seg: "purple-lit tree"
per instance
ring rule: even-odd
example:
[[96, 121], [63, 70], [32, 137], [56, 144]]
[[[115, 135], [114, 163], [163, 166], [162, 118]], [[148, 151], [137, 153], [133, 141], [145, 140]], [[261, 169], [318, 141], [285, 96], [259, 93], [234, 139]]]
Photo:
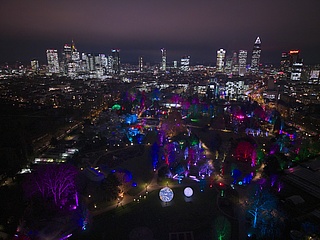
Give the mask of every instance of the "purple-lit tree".
[[57, 206], [64, 206], [70, 197], [75, 196], [76, 191], [75, 184], [75, 178], [78, 172], [74, 166], [66, 164], [50, 164], [46, 165], [42, 165], [37, 167], [36, 171], [32, 172], [30, 176], [26, 180], [24, 183], [24, 189], [26, 193], [27, 197], [32, 198], [40, 194], [43, 199], [47, 201], [52, 201]]

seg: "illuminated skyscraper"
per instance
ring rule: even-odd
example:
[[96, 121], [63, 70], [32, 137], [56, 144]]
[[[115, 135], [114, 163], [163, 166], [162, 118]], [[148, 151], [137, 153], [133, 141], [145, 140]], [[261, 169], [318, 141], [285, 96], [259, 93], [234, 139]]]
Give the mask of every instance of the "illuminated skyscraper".
[[80, 54], [77, 50], [73, 41], [72, 40], [71, 51], [71, 60], [75, 62], [79, 62], [80, 58]]
[[217, 71], [223, 72], [224, 70], [224, 64], [226, 52], [224, 49], [221, 49], [217, 51], [217, 62], [216, 67], [217, 65]]
[[62, 54], [62, 58], [61, 67], [63, 67], [63, 71], [66, 75], [68, 72], [68, 66], [72, 59], [72, 49], [70, 44], [65, 44], [63, 48]]
[[139, 72], [143, 72], [143, 58], [141, 55], [139, 58]]
[[120, 49], [114, 49], [110, 50], [112, 51], [112, 69], [113, 73], [118, 75], [118, 73], [119, 75], [121, 70], [120, 65]]
[[282, 72], [287, 73], [289, 71], [290, 63], [290, 57], [289, 53], [285, 52], [283, 52], [281, 56], [280, 69]]
[[238, 60], [238, 56], [236, 51], [233, 52], [232, 61], [232, 75], [238, 75], [239, 73], [239, 67]]
[[32, 60], [31, 63], [31, 67], [32, 71], [36, 73], [37, 72], [39, 71], [39, 64], [38, 60]]
[[167, 59], [166, 55], [166, 51], [163, 47], [161, 50], [161, 65], [160, 70], [162, 71], [166, 71], [166, 62], [167, 61], [166, 57]]
[[190, 56], [183, 56], [181, 59], [181, 71], [185, 72], [190, 70]]
[[291, 75], [290, 76], [290, 80], [294, 81], [298, 81], [301, 80], [301, 76], [303, 65], [303, 61], [300, 57], [300, 50], [291, 50], [289, 53]]
[[260, 61], [261, 51], [261, 41], [259, 37], [257, 37], [256, 41], [255, 41], [252, 54], [251, 65], [251, 70], [253, 73], [257, 73], [259, 70]]
[[225, 73], [227, 74], [231, 74], [232, 72], [232, 60], [233, 60], [231, 55], [229, 53], [226, 57], [225, 69]]
[[239, 50], [239, 74], [240, 76], [244, 76], [246, 72], [247, 56], [247, 50]]
[[58, 54], [57, 50], [53, 49], [51, 50], [47, 50], [46, 52], [47, 56], [48, 68], [48, 72], [51, 73], [59, 73], [59, 67]]
[[[65, 46], [69, 46], [64, 50], [68, 50], [66, 51], [65, 52], [65, 63], [67, 66], [67, 74], [70, 76], [74, 76], [80, 69], [80, 54], [77, 50], [73, 41], [69, 49], [69, 47], [70, 46], [66, 44]], [[71, 52], [70, 54], [70, 50], [71, 48]]]
[[173, 68], [176, 69], [178, 68], [178, 61], [174, 60], [173, 63]]

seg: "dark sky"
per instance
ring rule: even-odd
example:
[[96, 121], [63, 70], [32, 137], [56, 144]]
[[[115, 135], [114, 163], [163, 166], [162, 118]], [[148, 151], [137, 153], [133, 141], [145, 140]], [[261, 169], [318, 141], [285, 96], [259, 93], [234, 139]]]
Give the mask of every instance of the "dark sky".
[[306, 64], [320, 63], [320, 0], [156, 0], [24, 0], [3, 0], [0, 4], [0, 64], [6, 61], [11, 62], [18, 60], [28, 62], [32, 59], [39, 59], [41, 63], [45, 63], [46, 58], [45, 53], [46, 49], [54, 48], [60, 51], [65, 43], [70, 43], [72, 38], [80, 52], [102, 53], [110, 54], [110, 48], [120, 48], [122, 62], [137, 62], [138, 56], [143, 55], [146, 62], [160, 62], [160, 48], [167, 48], [168, 61], [179, 60], [182, 55], [191, 55], [191, 63], [215, 63], [217, 50], [224, 47], [229, 53], [233, 50], [246, 49], [251, 53], [254, 41], [258, 35], [262, 42], [262, 63], [280, 63], [281, 52], [299, 48]]

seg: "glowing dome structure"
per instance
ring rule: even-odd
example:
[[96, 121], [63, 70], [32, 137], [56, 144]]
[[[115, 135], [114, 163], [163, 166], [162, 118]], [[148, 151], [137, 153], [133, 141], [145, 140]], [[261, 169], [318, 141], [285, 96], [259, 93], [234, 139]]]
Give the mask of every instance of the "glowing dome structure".
[[193, 189], [190, 187], [186, 187], [184, 190], [184, 195], [187, 197], [191, 197], [193, 194]]
[[165, 187], [161, 189], [159, 193], [159, 198], [160, 196], [161, 201], [166, 202], [170, 202], [173, 198], [174, 194], [171, 188], [167, 187]]

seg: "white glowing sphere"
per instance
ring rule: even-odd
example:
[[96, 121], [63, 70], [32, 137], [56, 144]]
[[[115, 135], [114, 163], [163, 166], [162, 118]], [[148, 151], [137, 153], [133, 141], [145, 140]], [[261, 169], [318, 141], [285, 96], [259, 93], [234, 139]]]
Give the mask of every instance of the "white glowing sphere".
[[160, 199], [164, 202], [170, 202], [173, 198], [174, 195], [172, 189], [168, 187], [165, 187], [161, 189], [159, 193], [159, 195]]
[[193, 189], [190, 187], [186, 187], [184, 190], [184, 195], [187, 197], [191, 197], [193, 194]]

